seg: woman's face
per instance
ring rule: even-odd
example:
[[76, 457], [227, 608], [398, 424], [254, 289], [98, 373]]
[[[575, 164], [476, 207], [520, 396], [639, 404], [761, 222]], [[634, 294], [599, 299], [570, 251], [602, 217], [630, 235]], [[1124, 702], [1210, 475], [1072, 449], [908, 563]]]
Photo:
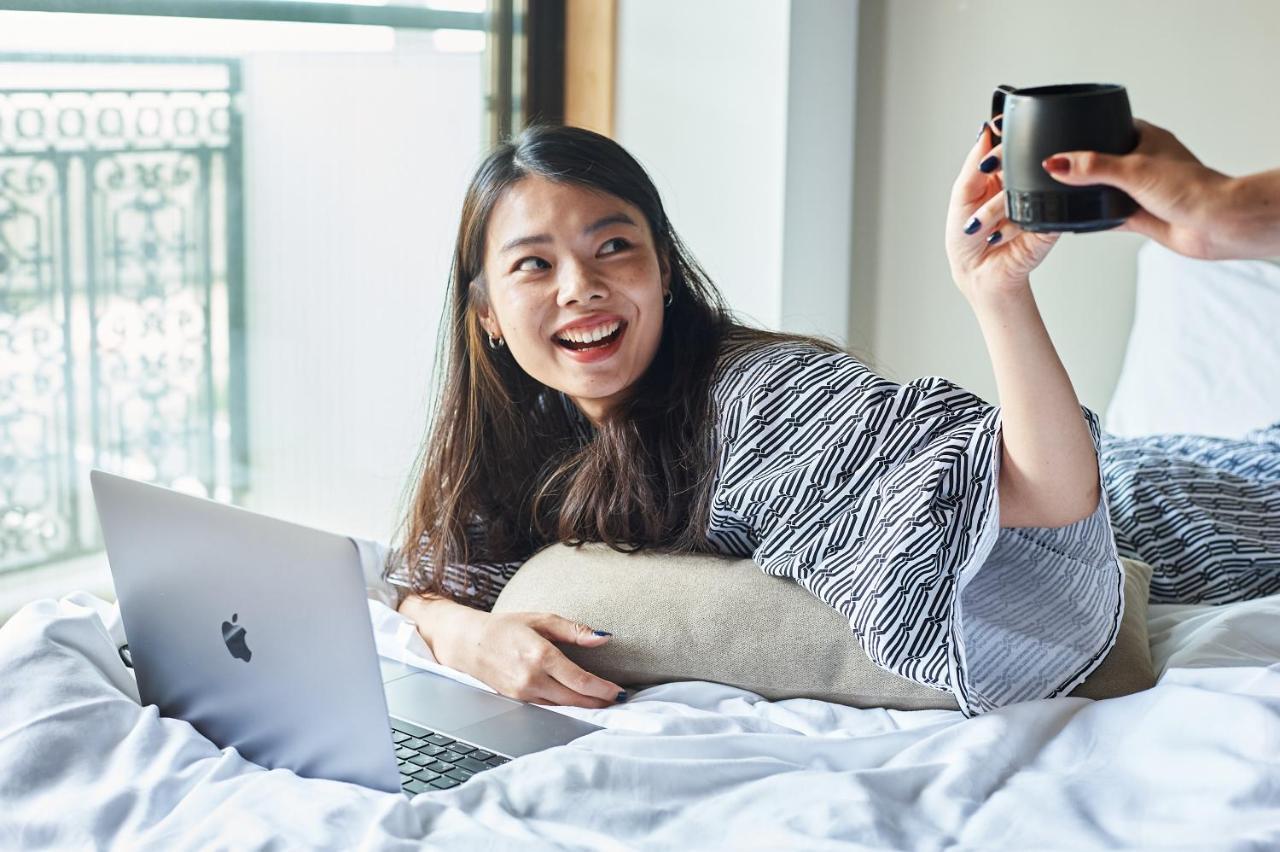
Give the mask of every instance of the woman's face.
[[597, 423], [647, 369], [657, 351], [663, 327], [664, 297], [669, 286], [669, 270], [659, 259], [646, 219], [639, 209], [615, 196], [530, 175], [510, 187], [493, 208], [486, 231], [484, 269], [489, 305], [479, 311], [479, 319], [490, 336], [503, 338], [519, 366], [533, 378], [568, 395], [591, 420]]

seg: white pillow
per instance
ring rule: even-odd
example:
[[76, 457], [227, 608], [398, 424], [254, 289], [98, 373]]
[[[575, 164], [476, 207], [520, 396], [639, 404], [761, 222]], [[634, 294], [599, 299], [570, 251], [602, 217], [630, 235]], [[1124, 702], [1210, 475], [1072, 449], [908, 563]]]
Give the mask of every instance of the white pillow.
[[1280, 264], [1269, 261], [1208, 261], [1185, 258], [1151, 241], [1139, 250], [1135, 316], [1119, 381], [1106, 413], [1105, 430], [1122, 437], [1162, 433], [1186, 433], [1237, 438], [1249, 431], [1280, 421]]

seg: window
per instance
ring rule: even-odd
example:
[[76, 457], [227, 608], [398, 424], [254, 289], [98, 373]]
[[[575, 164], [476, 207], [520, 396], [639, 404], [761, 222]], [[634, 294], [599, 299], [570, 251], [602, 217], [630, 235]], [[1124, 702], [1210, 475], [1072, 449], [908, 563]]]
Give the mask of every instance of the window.
[[410, 5], [269, 2], [233, 4], [242, 19], [221, 17], [217, 1], [101, 0], [74, 4], [75, 13], [0, 11], [0, 620], [27, 599], [81, 588], [111, 594], [87, 473], [95, 466], [344, 534], [387, 540], [394, 531], [403, 488], [426, 423], [437, 326], [464, 184], [489, 143], [511, 128], [524, 108], [510, 69], [521, 66], [523, 5], [470, 0]]

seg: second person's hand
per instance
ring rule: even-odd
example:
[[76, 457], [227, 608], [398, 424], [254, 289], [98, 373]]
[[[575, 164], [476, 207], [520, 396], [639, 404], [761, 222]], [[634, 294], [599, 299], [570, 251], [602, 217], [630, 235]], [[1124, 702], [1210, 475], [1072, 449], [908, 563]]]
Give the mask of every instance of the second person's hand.
[[1135, 119], [1140, 141], [1133, 151], [1122, 156], [1089, 151], [1070, 151], [1052, 155], [1041, 164], [1058, 182], [1074, 186], [1104, 184], [1124, 190], [1141, 208], [1116, 229], [1140, 233], [1183, 255], [1204, 259], [1265, 256], [1266, 250], [1253, 251], [1245, 229], [1235, 226], [1241, 207], [1233, 200], [1235, 180], [1203, 165], [1171, 132], [1140, 119]]

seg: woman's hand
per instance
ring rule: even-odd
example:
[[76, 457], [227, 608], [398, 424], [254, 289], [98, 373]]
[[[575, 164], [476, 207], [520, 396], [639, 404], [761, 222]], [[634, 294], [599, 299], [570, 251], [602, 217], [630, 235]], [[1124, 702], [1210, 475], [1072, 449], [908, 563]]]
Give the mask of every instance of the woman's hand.
[[1025, 232], [1006, 218], [1001, 163], [1002, 151], [991, 123], [987, 122], [966, 158], [960, 173], [953, 184], [946, 225], [945, 244], [954, 282], [973, 306], [1028, 289], [1030, 272], [1042, 261], [1059, 237], [1059, 233], [1045, 234]]
[[1145, 235], [1182, 255], [1203, 259], [1258, 258], [1280, 253], [1280, 171], [1235, 180], [1203, 165], [1171, 132], [1137, 118], [1135, 122], [1140, 135], [1137, 147], [1127, 155], [1112, 155], [1089, 151], [1062, 152], [1049, 157], [1041, 164], [1054, 179], [1072, 186], [1106, 184], [1124, 190], [1142, 206], [1118, 229]]
[[430, 646], [438, 662], [476, 677], [503, 695], [532, 703], [600, 709], [625, 699], [625, 691], [618, 685], [587, 672], [568, 659], [552, 641], [595, 647], [608, 642], [609, 636], [597, 636], [589, 627], [549, 613], [491, 613], [464, 607], [464, 611], [451, 611], [448, 625], [436, 625]]

